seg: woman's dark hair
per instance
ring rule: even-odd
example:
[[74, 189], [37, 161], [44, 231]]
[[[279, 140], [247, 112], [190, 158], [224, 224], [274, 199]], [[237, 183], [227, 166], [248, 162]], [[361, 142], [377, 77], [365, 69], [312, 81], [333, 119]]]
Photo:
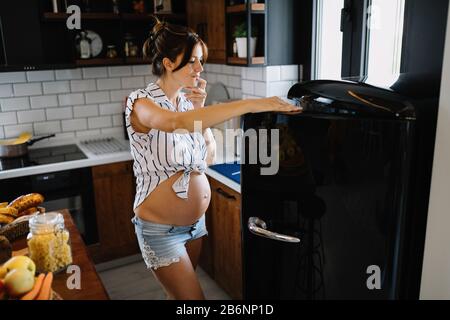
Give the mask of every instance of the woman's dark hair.
[[157, 17], [153, 16], [155, 20], [155, 24], [150, 33], [149, 37], [145, 42], [143, 46], [143, 54], [145, 58], [149, 59], [152, 64], [152, 73], [156, 76], [160, 77], [164, 74], [165, 70], [162, 62], [164, 58], [168, 58], [174, 63], [179, 55], [184, 54], [180, 65], [173, 70], [174, 72], [184, 67], [190, 59], [194, 47], [198, 44], [202, 45], [203, 57], [202, 64], [206, 61], [208, 53], [207, 46], [195, 32], [188, 27], [161, 22]]

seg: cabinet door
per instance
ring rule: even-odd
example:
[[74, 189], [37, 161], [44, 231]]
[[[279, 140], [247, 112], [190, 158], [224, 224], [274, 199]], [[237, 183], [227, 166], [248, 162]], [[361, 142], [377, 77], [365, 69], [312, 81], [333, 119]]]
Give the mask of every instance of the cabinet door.
[[99, 262], [134, 254], [138, 252], [138, 246], [133, 225], [130, 220], [133, 216], [133, 204], [135, 192], [135, 183], [132, 171], [132, 162], [123, 162], [119, 163], [97, 166], [92, 168], [96, 212], [99, 237], [99, 244], [97, 248], [93, 248], [93, 253], [95, 262]]
[[226, 63], [225, 19], [225, 7], [224, 0], [210, 0], [206, 1], [200, 0], [187, 0], [187, 18], [188, 26], [198, 33], [200, 37], [204, 40], [208, 47], [208, 62], [215, 63]]
[[212, 191], [211, 208], [212, 217], [211, 221], [213, 226], [212, 246], [214, 271], [214, 277], [217, 283], [234, 299], [242, 299], [242, 273], [241, 240], [240, 214], [241, 198], [239, 194], [216, 180], [211, 179], [211, 187]]

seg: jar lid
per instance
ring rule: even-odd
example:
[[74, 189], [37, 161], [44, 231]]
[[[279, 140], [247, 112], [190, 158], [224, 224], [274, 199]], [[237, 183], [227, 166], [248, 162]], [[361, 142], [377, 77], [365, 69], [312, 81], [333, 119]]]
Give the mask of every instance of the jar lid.
[[41, 214], [35, 216], [29, 220], [29, 226], [31, 231], [40, 233], [53, 232], [64, 228], [64, 219], [62, 214], [58, 212], [49, 212]]

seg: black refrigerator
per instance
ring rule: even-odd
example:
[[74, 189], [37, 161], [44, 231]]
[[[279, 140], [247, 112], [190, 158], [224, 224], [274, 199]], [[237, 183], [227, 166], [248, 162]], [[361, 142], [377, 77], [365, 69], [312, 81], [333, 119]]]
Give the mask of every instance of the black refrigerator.
[[244, 131], [241, 170], [242, 209], [241, 213], [243, 258], [243, 293], [245, 299], [417, 299], [419, 295], [436, 125], [440, 78], [424, 74], [403, 74], [389, 83], [374, 85], [366, 78], [337, 81], [312, 81], [296, 84], [289, 91], [288, 98], [303, 108], [303, 113], [295, 115], [275, 113], [247, 114], [243, 122]]

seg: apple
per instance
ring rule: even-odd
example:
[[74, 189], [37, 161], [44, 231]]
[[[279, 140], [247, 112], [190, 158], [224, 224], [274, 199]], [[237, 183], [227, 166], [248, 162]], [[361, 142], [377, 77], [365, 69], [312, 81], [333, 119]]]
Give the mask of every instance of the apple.
[[4, 280], [4, 284], [7, 292], [10, 296], [14, 297], [18, 297], [28, 292], [33, 288], [35, 281], [34, 275], [27, 269], [21, 268], [23, 269], [14, 269], [8, 272]]
[[32, 275], [34, 276], [36, 269], [35, 263], [28, 257], [24, 256], [17, 256], [10, 258], [3, 266], [7, 269], [7, 273], [15, 269], [25, 269], [31, 272]]

